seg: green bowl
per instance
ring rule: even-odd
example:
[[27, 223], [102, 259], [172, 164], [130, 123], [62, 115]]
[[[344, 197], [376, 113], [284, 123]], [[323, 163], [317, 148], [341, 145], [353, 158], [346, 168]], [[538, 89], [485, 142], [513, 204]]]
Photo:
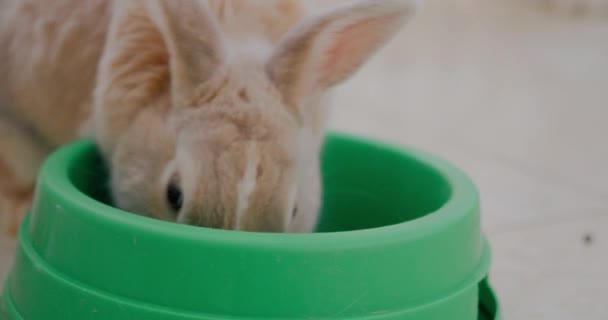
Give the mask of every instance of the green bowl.
[[13, 320], [226, 320], [296, 319], [419, 320], [454, 319], [461, 320], [498, 320], [498, 306], [486, 280], [490, 262], [490, 250], [481, 232], [477, 190], [467, 176], [446, 162], [415, 150], [335, 134], [328, 137], [323, 155], [324, 207], [317, 234], [277, 234], [218, 230], [169, 223], [121, 211], [107, 204], [106, 174], [95, 146], [89, 141], [79, 141], [62, 148], [49, 157], [41, 170], [33, 208], [21, 227], [16, 260], [3, 293], [4, 317]]

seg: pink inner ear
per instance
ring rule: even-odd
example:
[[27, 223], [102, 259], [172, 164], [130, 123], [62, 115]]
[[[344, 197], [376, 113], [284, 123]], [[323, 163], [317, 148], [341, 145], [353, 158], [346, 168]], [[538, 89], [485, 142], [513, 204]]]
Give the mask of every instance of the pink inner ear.
[[331, 86], [347, 78], [361, 66], [365, 61], [383, 42], [390, 34], [391, 28], [400, 17], [398, 14], [384, 16], [365, 19], [349, 25], [339, 30], [333, 35], [324, 61], [321, 65], [320, 80], [321, 85], [326, 86]]

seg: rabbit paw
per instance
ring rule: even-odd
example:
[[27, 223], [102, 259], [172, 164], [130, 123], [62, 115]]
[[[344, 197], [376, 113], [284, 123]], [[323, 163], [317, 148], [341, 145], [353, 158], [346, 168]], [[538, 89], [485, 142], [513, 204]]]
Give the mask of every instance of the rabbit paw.
[[32, 196], [33, 192], [30, 190], [25, 190], [18, 192], [4, 193], [0, 193], [0, 231], [5, 236], [12, 238], [16, 237], [21, 222], [31, 204]]

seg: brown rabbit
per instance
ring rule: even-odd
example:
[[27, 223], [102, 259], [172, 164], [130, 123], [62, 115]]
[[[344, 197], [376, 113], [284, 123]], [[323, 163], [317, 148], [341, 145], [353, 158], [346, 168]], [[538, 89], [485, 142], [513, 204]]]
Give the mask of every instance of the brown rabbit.
[[304, 19], [304, 1], [278, 0], [273, 1], [235, 0], [115, 0], [0, 0], [0, 213], [6, 230], [14, 233], [21, 216], [30, 202], [37, 169], [47, 154], [58, 146], [80, 136], [94, 137], [111, 169], [111, 191], [117, 206], [132, 212], [165, 220], [216, 228], [278, 232], [311, 232], [316, 224], [321, 196], [319, 156], [325, 129], [328, 90], [350, 76], [401, 27], [416, 10], [417, 0], [364, 0]]

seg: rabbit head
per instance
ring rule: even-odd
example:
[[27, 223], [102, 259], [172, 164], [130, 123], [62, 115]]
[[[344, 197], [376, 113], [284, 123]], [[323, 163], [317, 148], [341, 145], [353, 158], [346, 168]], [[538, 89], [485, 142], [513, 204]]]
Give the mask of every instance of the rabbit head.
[[214, 228], [276, 232], [311, 232], [316, 224], [321, 198], [319, 155], [324, 133], [326, 107], [323, 102], [326, 91], [350, 76], [395, 33], [415, 9], [415, 1], [369, 0], [342, 7], [304, 20], [284, 35], [278, 44], [229, 37], [222, 33], [221, 22], [211, 14], [204, 1], [134, 0], [117, 2], [100, 68], [93, 113], [95, 137], [111, 169], [111, 191], [117, 206], [131, 212], [171, 221]]

